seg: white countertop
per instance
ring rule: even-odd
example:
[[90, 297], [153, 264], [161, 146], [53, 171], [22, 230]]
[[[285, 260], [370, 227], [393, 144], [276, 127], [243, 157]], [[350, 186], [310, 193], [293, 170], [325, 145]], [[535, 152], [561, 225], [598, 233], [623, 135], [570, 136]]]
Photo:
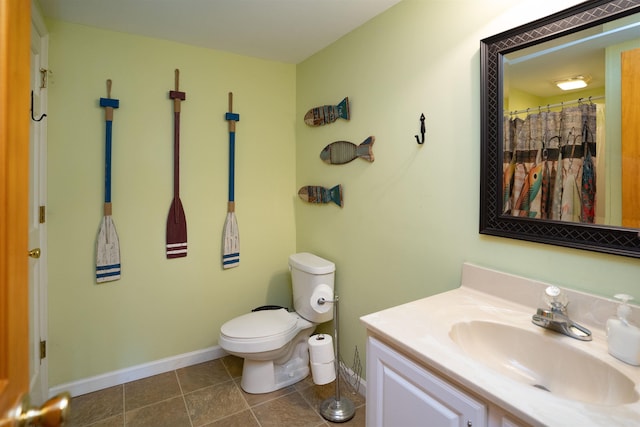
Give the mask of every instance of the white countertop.
[[[570, 301], [568, 308], [570, 318], [591, 330], [593, 340], [586, 343], [542, 328], [532, 324], [531, 317], [538, 307], [542, 307], [540, 296], [547, 284], [464, 263], [462, 285], [457, 289], [367, 315], [361, 318], [370, 335], [374, 335], [419, 363], [456, 382], [488, 401], [499, 406], [526, 422], [536, 425], [561, 426], [640, 426], [640, 401], [614, 406], [587, 403], [564, 398], [500, 374], [465, 354], [449, 335], [452, 325], [459, 322], [481, 320], [501, 323], [560, 340], [566, 344], [599, 359], [628, 377], [636, 384], [636, 393], [640, 396], [640, 368], [623, 363], [608, 354], [604, 322], [615, 313], [615, 303], [607, 299], [565, 289]], [[640, 315], [638, 307], [634, 305], [631, 319], [636, 320]]]

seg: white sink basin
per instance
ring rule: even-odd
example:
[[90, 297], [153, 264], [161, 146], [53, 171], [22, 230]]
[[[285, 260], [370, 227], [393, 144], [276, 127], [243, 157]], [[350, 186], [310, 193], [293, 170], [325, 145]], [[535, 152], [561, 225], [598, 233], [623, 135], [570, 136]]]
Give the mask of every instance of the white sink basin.
[[563, 398], [589, 403], [612, 406], [635, 402], [639, 397], [632, 380], [611, 366], [596, 358], [565, 343], [560, 335], [552, 337], [504, 324], [485, 321], [468, 321], [454, 324], [449, 333], [450, 338], [464, 351], [467, 356], [506, 376], [546, 391]]

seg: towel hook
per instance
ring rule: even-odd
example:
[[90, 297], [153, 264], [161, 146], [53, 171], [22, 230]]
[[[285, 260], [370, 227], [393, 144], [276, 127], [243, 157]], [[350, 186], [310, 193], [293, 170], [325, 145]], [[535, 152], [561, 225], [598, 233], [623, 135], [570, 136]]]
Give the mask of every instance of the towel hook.
[[425, 118], [424, 114], [421, 114], [420, 119], [421, 123], [420, 130], [421, 136], [421, 140], [418, 135], [415, 135], [416, 140], [418, 144], [423, 144], [425, 140], [425, 134], [426, 130], [425, 123]]
[[31, 111], [31, 117], [33, 121], [40, 122], [43, 118], [47, 116], [46, 114], [42, 114], [37, 120], [34, 116], [33, 108], [34, 102], [34, 94], [32, 89], [31, 94], [31, 108], [30, 113]]

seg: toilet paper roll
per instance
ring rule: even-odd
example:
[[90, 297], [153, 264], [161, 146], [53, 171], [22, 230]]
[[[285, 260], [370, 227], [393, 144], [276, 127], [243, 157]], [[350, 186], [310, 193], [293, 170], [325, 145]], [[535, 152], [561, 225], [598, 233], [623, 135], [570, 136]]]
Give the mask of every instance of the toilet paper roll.
[[311, 363], [311, 367], [312, 377], [314, 384], [318, 385], [322, 385], [327, 384], [335, 380], [336, 377], [335, 372], [335, 366], [333, 361], [329, 363]]
[[317, 313], [323, 314], [328, 312], [333, 309], [333, 303], [328, 303], [320, 304], [317, 302], [321, 299], [328, 301], [333, 300], [333, 291], [328, 285], [324, 284], [318, 284], [315, 288], [310, 299], [310, 305], [313, 310]]
[[331, 362], [335, 359], [334, 354], [334, 350], [332, 336], [327, 334], [318, 334], [310, 337], [308, 340], [310, 359], [311, 363], [327, 363]]

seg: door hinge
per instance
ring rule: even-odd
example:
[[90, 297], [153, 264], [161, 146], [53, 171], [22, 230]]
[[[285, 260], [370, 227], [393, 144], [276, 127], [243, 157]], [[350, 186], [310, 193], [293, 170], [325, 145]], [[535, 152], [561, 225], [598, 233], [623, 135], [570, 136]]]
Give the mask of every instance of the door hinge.
[[47, 354], [46, 353], [47, 348], [47, 344], [46, 340], [40, 342], [40, 358], [41, 360], [45, 358], [46, 358]]
[[39, 223], [41, 224], [45, 223], [46, 219], [46, 206], [39, 206]]
[[40, 88], [46, 88], [47, 86], [47, 78], [48, 70], [43, 68], [40, 69], [41, 77]]

